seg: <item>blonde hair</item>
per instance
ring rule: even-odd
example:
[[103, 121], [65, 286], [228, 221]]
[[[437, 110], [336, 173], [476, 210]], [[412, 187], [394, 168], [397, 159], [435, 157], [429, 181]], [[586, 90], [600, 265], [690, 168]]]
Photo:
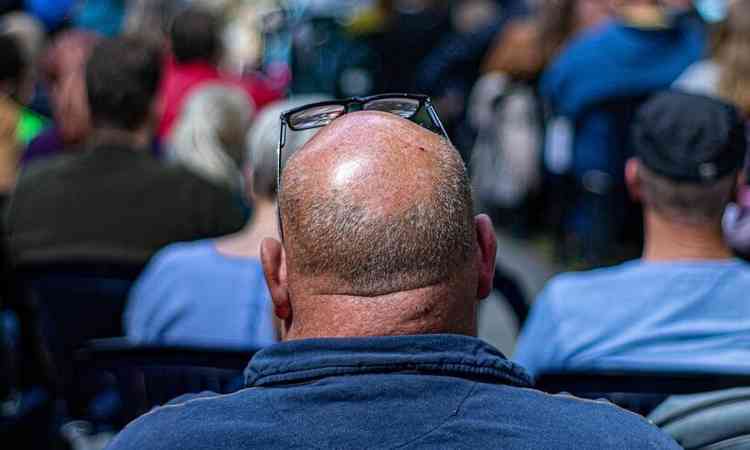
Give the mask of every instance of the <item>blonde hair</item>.
[[245, 153], [245, 136], [249, 128], [254, 110], [254, 106], [243, 89], [217, 84], [209, 84], [200, 88], [190, 95], [184, 106], [179, 119], [170, 137], [168, 155], [170, 161], [183, 166], [214, 183], [226, 186], [235, 191], [240, 191], [242, 185], [241, 168], [244, 163]]
[[714, 48], [714, 59], [721, 68], [718, 91], [720, 97], [737, 105], [746, 116], [750, 116], [750, 0], [735, 0], [731, 2], [728, 16], [720, 31], [721, 36]]

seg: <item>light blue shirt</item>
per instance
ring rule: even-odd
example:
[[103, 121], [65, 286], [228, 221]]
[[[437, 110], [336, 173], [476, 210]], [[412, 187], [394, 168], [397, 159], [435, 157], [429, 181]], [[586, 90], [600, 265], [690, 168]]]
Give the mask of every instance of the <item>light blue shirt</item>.
[[625, 370], [740, 373], [750, 373], [750, 265], [736, 259], [719, 261], [659, 262], [631, 261], [615, 267], [558, 276], [549, 283], [536, 301], [518, 342], [513, 359], [535, 375], [545, 372], [572, 370]]
[[228, 257], [217, 252], [213, 239], [193, 242], [173, 244], [156, 254], [131, 291], [125, 314], [125, 327], [128, 338], [138, 343], [255, 349], [275, 343], [276, 338], [272, 317], [272, 306], [260, 263], [257, 258]]

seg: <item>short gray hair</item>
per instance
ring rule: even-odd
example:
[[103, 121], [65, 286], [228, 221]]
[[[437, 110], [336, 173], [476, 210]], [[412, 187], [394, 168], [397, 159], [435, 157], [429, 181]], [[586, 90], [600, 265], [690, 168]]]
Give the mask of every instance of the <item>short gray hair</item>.
[[302, 171], [292, 176], [303, 178], [286, 181], [281, 195], [280, 204], [287, 236], [288, 261], [296, 271], [310, 276], [333, 275], [345, 282], [353, 295], [374, 296], [426, 287], [449, 279], [467, 264], [476, 245], [471, 188], [464, 164], [459, 154], [445, 142], [445, 148], [437, 154], [435, 169], [430, 186], [425, 186], [424, 196], [395, 214], [382, 214], [355, 202], [344, 192], [332, 192], [324, 198], [313, 197], [307, 192], [310, 182], [303, 179], [316, 176]]

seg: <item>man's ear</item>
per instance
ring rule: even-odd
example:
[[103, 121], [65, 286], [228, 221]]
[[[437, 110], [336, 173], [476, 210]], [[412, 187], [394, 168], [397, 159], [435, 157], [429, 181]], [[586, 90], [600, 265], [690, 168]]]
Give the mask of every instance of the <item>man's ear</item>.
[[493, 287], [497, 247], [497, 241], [493, 225], [491, 220], [486, 214], [479, 214], [474, 220], [476, 232], [478, 252], [477, 256], [479, 260], [478, 271], [477, 299], [481, 300], [488, 297]]
[[640, 161], [636, 158], [631, 158], [627, 160], [625, 168], [625, 179], [629, 194], [632, 200], [638, 202], [642, 201], [642, 193], [639, 173], [640, 169]]
[[292, 315], [292, 309], [289, 295], [287, 277], [287, 270], [284, 250], [282, 245], [278, 240], [271, 238], [267, 238], [262, 241], [260, 251], [260, 256], [267, 284], [274, 307], [274, 313], [282, 321], [282, 336], [288, 330], [291, 323]]

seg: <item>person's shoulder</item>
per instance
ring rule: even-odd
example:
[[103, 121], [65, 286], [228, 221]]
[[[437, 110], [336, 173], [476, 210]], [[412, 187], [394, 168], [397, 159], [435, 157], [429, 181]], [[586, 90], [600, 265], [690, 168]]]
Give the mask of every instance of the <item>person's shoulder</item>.
[[184, 190], [187, 186], [194, 194], [197, 193], [207, 195], [214, 197], [231, 198], [233, 194], [228, 188], [219, 185], [210, 181], [186, 168], [179, 165], [175, 165], [161, 164], [159, 169], [163, 172], [163, 176], [171, 180], [171, 186], [176, 190]]
[[616, 35], [620, 32], [620, 25], [614, 20], [607, 20], [605, 22], [583, 31], [576, 36], [572, 37], [567, 43], [565, 43], [554, 63], [556, 65], [564, 65], [576, 62], [580, 59], [589, 59], [593, 53], [597, 53], [605, 51], [602, 45], [607, 43]]
[[[642, 449], [677, 449], [681, 448], [672, 439], [654, 425], [641, 416], [621, 408], [605, 400], [591, 400], [578, 398], [568, 394], [549, 394], [533, 389], [521, 389], [529, 406], [529, 410], [541, 416], [555, 417], [555, 422], [548, 422], [547, 426], [558, 431], [553, 434], [563, 442], [568, 440], [573, 448]], [[555, 430], [545, 430], [553, 433]]]
[[65, 174], [67, 171], [77, 166], [83, 156], [83, 151], [76, 151], [66, 154], [62, 154], [32, 162], [25, 166], [21, 172], [19, 178], [19, 183], [26, 182], [39, 179], [39, 178]]
[[641, 416], [625, 410], [605, 400], [591, 400], [578, 398], [568, 394], [549, 394], [530, 387], [516, 387], [487, 383], [479, 383], [472, 396], [465, 402], [465, 414], [469, 420], [487, 421], [489, 425], [488, 435], [498, 431], [502, 442], [506, 434], [502, 431], [508, 428], [528, 430], [519, 433], [517, 438], [526, 445], [511, 448], [545, 448], [587, 450], [674, 449], [679, 448], [673, 440]]
[[590, 400], [577, 398], [566, 394], [551, 395], [540, 393], [550, 401], [556, 402], [569, 428], [583, 427], [590, 437], [592, 441], [597, 440], [602, 443], [600, 448], [643, 449], [680, 449], [675, 441], [654, 425], [641, 416], [621, 408], [605, 400]]
[[[80, 154], [71, 153], [71, 154], [60, 155], [35, 161], [23, 167], [19, 174], [16, 186], [13, 192], [14, 198], [27, 198], [28, 194], [33, 196], [43, 193], [45, 197], [51, 195], [55, 196], [61, 194], [63, 190], [62, 187], [79, 181]], [[52, 190], [51, 186], [56, 186]], [[25, 200], [26, 204], [30, 201]]]
[[268, 422], [264, 419], [268, 409], [259, 396], [256, 388], [247, 388], [230, 394], [205, 393], [180, 397], [139, 417], [129, 424], [117, 435], [108, 448], [112, 450], [138, 449], [142, 450], [215, 448], [217, 439], [235, 442], [235, 445], [221, 448], [252, 448], [254, 443], [262, 433], [261, 425]]
[[628, 281], [637, 277], [641, 266], [638, 261], [630, 261], [618, 265], [590, 270], [574, 272], [565, 272], [554, 277], [549, 281], [545, 287], [545, 292], [548, 297], [555, 298], [567, 298], [572, 293], [576, 293], [605, 290], [611, 289], [613, 285]]
[[730, 263], [729, 268], [737, 278], [743, 282], [750, 283], [750, 262], [745, 260], [737, 259], [732, 263]]
[[214, 240], [209, 239], [204, 240], [190, 241], [173, 243], [163, 248], [154, 255], [149, 265], [152, 270], [174, 270], [184, 266], [196, 266], [196, 263], [202, 260], [209, 259], [213, 251]]

